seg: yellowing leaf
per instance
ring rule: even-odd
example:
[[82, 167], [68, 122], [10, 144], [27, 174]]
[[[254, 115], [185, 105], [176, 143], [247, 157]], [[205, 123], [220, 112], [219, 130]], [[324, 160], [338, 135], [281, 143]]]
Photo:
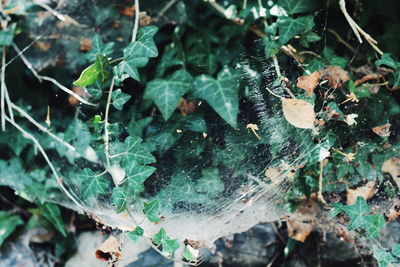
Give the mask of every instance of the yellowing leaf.
[[282, 98], [282, 105], [283, 113], [287, 121], [294, 126], [298, 128], [309, 129], [313, 128], [315, 119], [315, 113], [312, 105], [308, 102], [303, 100], [297, 99], [290, 99]]
[[309, 75], [303, 76], [298, 77], [297, 86], [299, 88], [306, 90], [308, 98], [309, 97], [314, 93], [314, 90], [318, 84], [320, 77], [321, 77], [319, 72], [317, 71], [315, 71], [315, 72]]

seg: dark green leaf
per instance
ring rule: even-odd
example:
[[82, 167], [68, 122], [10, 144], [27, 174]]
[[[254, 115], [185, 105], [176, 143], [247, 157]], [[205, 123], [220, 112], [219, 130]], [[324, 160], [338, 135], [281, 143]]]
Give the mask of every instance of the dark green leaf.
[[135, 162], [131, 162], [130, 164], [125, 167], [126, 173], [126, 178], [125, 178], [128, 182], [130, 189], [137, 193], [144, 191], [144, 187], [143, 183], [156, 169], [156, 168], [149, 166], [145, 166], [136, 164]]
[[56, 229], [66, 238], [67, 234], [63, 221], [61, 217], [61, 213], [59, 207], [51, 203], [45, 203], [45, 204], [41, 206], [41, 213], [47, 220], [51, 222]]
[[13, 40], [17, 23], [13, 23], [9, 25], [8, 26], [6, 29], [0, 30], [0, 46], [8, 46], [12, 45]]
[[176, 239], [171, 239], [167, 237], [162, 240], [162, 251], [168, 255], [172, 255], [175, 250], [177, 250], [180, 246], [179, 241]]
[[159, 215], [160, 203], [158, 199], [147, 202], [142, 203], [144, 204], [143, 212], [146, 216], [149, 221], [154, 223], [159, 221]]
[[129, 44], [124, 50], [124, 54], [125, 60], [129, 60], [133, 58], [142, 57], [158, 57], [158, 51], [156, 46], [153, 40], [153, 36], [155, 35], [158, 30], [158, 28], [154, 26], [147, 26], [140, 29], [137, 36], [137, 40]]
[[110, 42], [106, 44], [104, 44], [100, 35], [97, 34], [93, 37], [92, 42], [92, 46], [91, 50], [87, 53], [87, 57], [90, 61], [94, 61], [95, 60], [97, 55], [99, 54], [106, 55], [106, 56], [112, 54], [113, 50], [114, 43], [112, 42]]
[[123, 109], [123, 105], [131, 98], [131, 95], [126, 94], [121, 91], [121, 89], [118, 89], [112, 92], [112, 103], [114, 107], [118, 110], [122, 110]]
[[392, 254], [398, 258], [400, 258], [400, 244], [393, 244], [392, 250]]
[[135, 137], [130, 136], [125, 139], [124, 145], [120, 145], [115, 148], [113, 152], [116, 156], [118, 154], [120, 155], [116, 158], [120, 158], [122, 166], [124, 167], [128, 166], [134, 162], [141, 164], [147, 164], [154, 163], [156, 160], [152, 154], [142, 145], [142, 139]]
[[375, 249], [373, 255], [375, 259], [377, 259], [379, 266], [380, 267], [387, 267], [390, 263], [394, 263], [396, 260], [396, 259], [391, 253], [386, 251], [382, 249]]
[[283, 45], [285, 44], [296, 35], [306, 28], [309, 24], [313, 23], [313, 17], [311, 16], [303, 16], [305, 17], [301, 17], [294, 19], [293, 19], [289, 17], [280, 17], [278, 21], [279, 36], [280, 44]]
[[365, 223], [364, 213], [368, 213], [370, 209], [366, 202], [364, 198], [359, 196], [356, 201], [357, 202], [353, 205], [347, 206], [343, 206], [343, 211], [350, 217], [350, 221], [348, 225], [348, 230], [353, 230], [361, 226]]
[[163, 240], [167, 237], [166, 234], [166, 232], [164, 228], [161, 228], [158, 233], [153, 236], [153, 241], [155, 244], [160, 245], [162, 241]]
[[0, 246], [1, 246], [7, 237], [10, 236], [17, 226], [23, 224], [23, 223], [22, 219], [18, 216], [16, 215], [12, 215], [4, 211], [0, 211]]
[[105, 178], [101, 175], [94, 173], [91, 169], [85, 168], [79, 176], [82, 182], [82, 184], [81, 188], [83, 199], [87, 199], [88, 197], [97, 195], [98, 194], [103, 194], [107, 191], [106, 190], [109, 185], [109, 183], [106, 178]]
[[121, 213], [122, 212], [126, 209], [130, 196], [128, 196], [126, 188], [118, 186], [114, 188], [112, 194], [112, 202], [117, 208], [117, 213]]
[[128, 234], [127, 234], [129, 238], [135, 242], [139, 240], [141, 236], [142, 237], [144, 233], [144, 231], [140, 226], [136, 226], [135, 230], [133, 231], [128, 232]]
[[312, 10], [315, 6], [316, 2], [313, 0], [278, 0], [278, 5], [285, 9], [285, 10], [289, 15], [307, 12]]

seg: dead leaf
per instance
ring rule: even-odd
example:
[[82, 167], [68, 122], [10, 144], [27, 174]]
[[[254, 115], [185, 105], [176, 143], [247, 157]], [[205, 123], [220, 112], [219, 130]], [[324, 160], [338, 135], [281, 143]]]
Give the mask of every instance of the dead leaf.
[[189, 114], [194, 112], [196, 108], [196, 103], [192, 101], [187, 101], [183, 98], [181, 98], [179, 103], [178, 107], [182, 115], [185, 116]]
[[372, 131], [376, 134], [382, 137], [386, 137], [390, 136], [390, 129], [391, 125], [392, 124], [388, 123], [382, 126], [377, 126], [372, 128]]
[[347, 189], [346, 191], [347, 201], [347, 205], [352, 205], [356, 203], [356, 200], [358, 196], [360, 196], [367, 200], [373, 197], [377, 191], [376, 187], [376, 183], [375, 181], [371, 181], [366, 184], [366, 185], [358, 187], [359, 188], [353, 189]]
[[146, 14], [148, 13], [146, 12], [140, 12], [139, 15], [139, 23], [141, 27], [147, 26], [148, 25], [152, 22], [152, 18]]
[[381, 167], [382, 172], [386, 172], [390, 174], [400, 190], [400, 158], [394, 157], [392, 157], [383, 163], [382, 168]]
[[[73, 92], [80, 96], [84, 98], [86, 97], [86, 98], [90, 96], [88, 93], [86, 93], [82, 87], [74, 86], [72, 89]], [[68, 101], [71, 106], [75, 106], [79, 104], [79, 100], [73, 96], [71, 94], [68, 98]]]
[[287, 121], [294, 126], [298, 128], [309, 129], [314, 128], [315, 114], [314, 109], [312, 105], [308, 102], [303, 100], [297, 99], [290, 99], [282, 98], [282, 105], [283, 113]]
[[303, 76], [298, 77], [297, 86], [299, 88], [303, 89], [307, 92], [307, 96], [310, 97], [311, 97], [314, 92], [314, 91], [318, 84], [320, 77], [321, 77], [319, 72], [317, 71], [315, 71], [315, 72], [309, 75]]
[[336, 88], [340, 87], [346, 82], [349, 80], [349, 76], [348, 76], [347, 72], [338, 66], [328, 66], [323, 70], [321, 75], [323, 80], [328, 80], [328, 86], [336, 89]]
[[118, 261], [121, 254], [120, 246], [118, 240], [113, 236], [111, 236], [101, 244], [98, 248], [95, 253], [96, 258], [100, 260], [106, 261], [110, 261], [114, 262]]
[[80, 51], [84, 52], [88, 52], [87, 51], [91, 50], [92, 46], [92, 41], [89, 39], [82, 39], [80, 42]]
[[313, 220], [316, 216], [319, 209], [319, 206], [316, 201], [312, 200], [304, 200], [300, 205], [295, 212], [293, 216], [294, 219], [287, 221], [288, 233], [289, 237], [296, 240], [300, 242], [304, 242], [309, 235], [313, 229]]
[[135, 5], [131, 5], [133, 6], [125, 7], [119, 7], [118, 10], [119, 13], [125, 16], [132, 17], [134, 16], [135, 12]]
[[258, 139], [262, 139], [261, 138], [257, 133], [256, 131], [260, 130], [259, 129], [257, 124], [255, 124], [249, 123], [251, 124], [247, 124], [246, 129], [250, 129]]
[[48, 51], [51, 47], [52, 46], [51, 43], [48, 42], [38, 41], [34, 43], [35, 47], [41, 52], [45, 52]]

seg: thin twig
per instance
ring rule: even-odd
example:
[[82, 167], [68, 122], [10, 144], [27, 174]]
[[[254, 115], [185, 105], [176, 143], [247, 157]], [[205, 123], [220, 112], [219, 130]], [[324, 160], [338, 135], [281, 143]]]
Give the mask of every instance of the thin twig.
[[134, 42], [136, 39], [137, 34], [139, 26], [139, 16], [140, 18], [139, 9], [139, 0], [135, 0], [135, 12], [134, 29], [133, 27], [131, 42]]
[[106, 169], [108, 170], [110, 166], [110, 162], [109, 145], [109, 134], [108, 127], [109, 109], [111, 101], [112, 94], [114, 87], [114, 79], [113, 77], [111, 84], [108, 97], [105, 111], [104, 128], [104, 149], [105, 151], [107, 168]]
[[323, 160], [320, 161], [320, 165], [319, 182], [318, 199], [324, 204], [326, 205], [327, 204], [322, 194], [323, 188]]
[[35, 4], [45, 9], [46, 10], [61, 21], [68, 22], [74, 24], [75, 26], [82, 27], [82, 25], [78, 22], [72, 18], [67, 15], [64, 15], [53, 9], [42, 1], [39, 1], [35, 0], [34, 3]]
[[31, 140], [39, 150], [47, 163], [49, 166], [55, 178], [61, 189], [66, 195], [72, 201], [83, 211], [85, 211], [83, 207], [72, 195], [65, 187], [62, 182], [54, 166], [50, 160], [47, 154], [42, 147], [37, 139], [31, 134], [18, 125], [15, 121], [11, 120], [8, 116], [5, 116], [6, 121], [7, 121], [23, 134], [24, 137]]
[[328, 32], [332, 33], [337, 39], [338, 41], [344, 45], [354, 53], [356, 53], [356, 50], [347, 42], [334, 30], [332, 29], [328, 29]]
[[[272, 57], [275, 68], [278, 78], [281, 79], [282, 76], [279, 65], [276, 55], [272, 55]], [[290, 91], [290, 89], [285, 86], [283, 87], [286, 92], [292, 97], [290, 98], [296, 99], [295, 95]]]
[[21, 59], [23, 62], [28, 68], [37, 79], [41, 82], [42, 82], [42, 80], [40, 76], [37, 72], [33, 66], [25, 56], [20, 50], [16, 44], [14, 43], [12, 44], [14, 49], [18, 54], [18, 55]]
[[16, 110], [23, 116], [42, 131], [47, 134], [54, 139], [62, 144], [70, 150], [73, 151], [77, 150], [76, 149], [75, 147], [68, 143], [63, 140], [56, 135], [51, 132], [45, 127], [43, 126], [35, 120], [26, 112], [21, 108], [13, 103], [10, 103], [10, 106], [14, 109]]
[[6, 51], [5, 46], [2, 47], [3, 51], [2, 56], [2, 60], [1, 77], [0, 76], [1, 82], [1, 97], [0, 95], [1, 101], [1, 127], [2, 131], [5, 131], [5, 94], [6, 90], [5, 77], [5, 70], [6, 66], [5, 65]]
[[383, 53], [377, 46], [377, 41], [374, 39], [359, 26], [352, 18], [347, 12], [345, 0], [339, 0], [339, 5], [341, 10], [349, 24], [357, 38], [360, 43], [363, 43], [361, 36], [362, 35], [372, 47], [375, 51], [377, 51], [381, 56]]
[[155, 21], [159, 20], [159, 18], [163, 16], [171, 7], [179, 1], [180, 0], [170, 0], [159, 13], [155, 19]]
[[244, 24], [244, 20], [238, 17], [233, 14], [227, 12], [227, 11], [224, 7], [220, 5], [214, 0], [205, 0], [205, 2], [208, 2], [214, 9], [220, 13], [226, 18], [232, 21], [237, 24], [242, 25]]

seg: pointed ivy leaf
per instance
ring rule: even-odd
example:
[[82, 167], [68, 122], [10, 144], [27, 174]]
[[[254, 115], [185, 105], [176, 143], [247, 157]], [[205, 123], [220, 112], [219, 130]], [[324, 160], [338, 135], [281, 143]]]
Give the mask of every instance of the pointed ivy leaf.
[[312, 11], [315, 6], [316, 1], [312, 0], [278, 0], [278, 5], [285, 9], [285, 10], [289, 15], [307, 12]]
[[129, 238], [135, 242], [139, 240], [141, 236], [142, 237], [144, 233], [144, 231], [140, 226], [136, 226], [135, 230], [133, 231], [128, 232], [128, 234], [127, 234]]
[[343, 209], [344, 205], [341, 203], [333, 203], [332, 205], [333, 207], [331, 211], [329, 212], [328, 217], [330, 219], [331, 219], [336, 216], [341, 212], [343, 211]]
[[91, 99], [96, 100], [100, 99], [103, 93], [103, 87], [101, 82], [99, 81], [95, 81], [91, 86], [86, 88], [87, 92], [91, 95]]
[[146, 117], [142, 119], [138, 120], [135, 120], [134, 116], [129, 123], [126, 130], [132, 136], [142, 136], [142, 132], [145, 127], [148, 126], [153, 119], [152, 117]]
[[375, 61], [375, 65], [378, 67], [382, 65], [385, 65], [393, 69], [396, 69], [396, 61], [392, 58], [391, 54], [387, 53], [383, 53], [385, 54], [382, 54], [381, 59]]
[[17, 226], [23, 224], [23, 223], [22, 219], [18, 216], [16, 215], [12, 215], [4, 211], [0, 211], [0, 246], [2, 245], [6, 238], [12, 234]]
[[146, 216], [149, 221], [154, 223], [159, 221], [159, 214], [160, 204], [159, 200], [156, 199], [149, 202], [144, 202], [144, 205], [143, 212]]
[[104, 194], [109, 184], [109, 183], [106, 178], [93, 172], [91, 169], [85, 168], [79, 176], [82, 181], [82, 185], [81, 187], [83, 199], [87, 199], [88, 197], [93, 196], [99, 194]]
[[111, 73], [110, 72], [108, 69], [109, 65], [109, 61], [108, 61], [107, 57], [101, 54], [98, 54], [96, 57], [95, 64], [97, 71], [98, 69], [98, 74], [97, 79], [102, 82], [104, 82], [109, 78]]
[[184, 94], [192, 88], [192, 77], [187, 71], [183, 70], [178, 70], [171, 75], [168, 79], [156, 79], [148, 83], [145, 91], [144, 98], [153, 100], [157, 106], [165, 120], [168, 120], [174, 111], [176, 109], [180, 99]]
[[141, 67], [145, 66], [148, 62], [148, 58], [146, 57], [137, 57], [139, 58], [134, 58], [129, 60], [125, 60], [120, 63], [117, 67], [117, 75], [123, 80], [128, 77], [124, 77], [123, 75], [126, 74], [130, 77], [138, 81], [140, 81], [140, 77], [139, 75], [138, 68]]
[[126, 208], [127, 205], [130, 198], [130, 196], [128, 196], [126, 188], [118, 186], [114, 188], [112, 194], [112, 204], [116, 206], [117, 208], [117, 213], [119, 213], [123, 212]]
[[94, 64], [90, 65], [90, 66], [83, 70], [78, 80], [74, 81], [73, 85], [84, 87], [93, 84], [97, 79], [98, 73], [97, 66]]
[[398, 258], [400, 258], [400, 244], [393, 244], [392, 250], [392, 254]]
[[205, 75], [201, 75], [196, 78], [194, 84], [195, 89], [194, 90], [195, 95], [200, 98], [205, 99], [212, 108], [230, 125], [234, 128], [238, 127], [237, 126], [237, 116], [239, 112], [238, 97], [238, 91], [239, 83], [234, 75], [228, 68], [224, 68], [218, 75], [217, 79], [212, 78], [211, 76]]
[[131, 95], [126, 94], [121, 91], [121, 89], [118, 89], [112, 92], [112, 98], [113, 102], [112, 103], [114, 107], [118, 110], [122, 110], [123, 109], [123, 105], [131, 98]]
[[117, 158], [121, 158], [121, 166], [125, 167], [128, 166], [134, 162], [141, 164], [147, 164], [154, 163], [156, 160], [152, 154], [142, 145], [142, 139], [137, 137], [133, 137], [129, 136], [125, 140], [123, 145], [119, 145], [115, 148], [113, 148], [113, 155], [121, 154]]
[[371, 239], [377, 238], [380, 234], [380, 230], [385, 227], [386, 223], [386, 222], [382, 214], [377, 214], [379, 215], [364, 215], [364, 220], [365, 222], [363, 226], [361, 227], [364, 229], [368, 232], [368, 238]]
[[190, 261], [196, 258], [193, 254], [189, 246], [186, 246], [186, 247], [182, 255], [187, 261]]
[[178, 239], [171, 239], [167, 237], [168, 238], [163, 239], [161, 243], [162, 243], [162, 249], [163, 253], [167, 254], [168, 255], [172, 255], [174, 251], [178, 249], [180, 246]]
[[156, 169], [156, 168], [149, 166], [145, 166], [136, 164], [133, 162], [131, 163], [125, 167], [126, 173], [126, 178], [124, 178], [128, 181], [129, 187], [132, 190], [136, 193], [139, 193], [144, 191], [144, 186], [143, 184], [148, 177], [152, 174], [153, 174]]
[[166, 237], [166, 232], [164, 228], [161, 228], [158, 233], [153, 236], [153, 242], [158, 246], [162, 243], [162, 239], [163, 241], [167, 236]]
[[113, 50], [114, 43], [112, 42], [110, 42], [106, 44], [104, 44], [100, 35], [97, 34], [93, 37], [92, 42], [92, 46], [91, 50], [87, 53], [86, 57], [91, 61], [93, 61], [95, 60], [97, 55], [100, 54], [104, 55], [108, 55], [112, 54]]
[[285, 44], [296, 35], [298, 34], [304, 29], [311, 23], [313, 23], [313, 17], [311, 16], [303, 16], [305, 17], [301, 17], [294, 19], [293, 19], [289, 17], [280, 17], [278, 21], [279, 37], [280, 44], [283, 45]]
[[386, 267], [391, 263], [392, 263], [396, 262], [396, 258], [392, 255], [392, 253], [385, 251], [387, 250], [379, 249], [375, 249], [373, 255], [374, 258], [377, 259], [379, 266], [380, 267]]
[[366, 202], [364, 198], [359, 196], [356, 201], [355, 205], [345, 206], [343, 207], [343, 211], [350, 217], [350, 221], [348, 225], [348, 230], [353, 230], [361, 226], [365, 223], [365, 219], [364, 214], [370, 211], [370, 209]]
[[142, 57], [158, 57], [158, 51], [156, 46], [153, 40], [153, 36], [155, 35], [158, 30], [158, 28], [154, 26], [147, 26], [140, 29], [137, 36], [137, 40], [129, 44], [124, 50], [124, 54], [125, 60], [129, 60], [133, 58]]
[[67, 237], [67, 235], [64, 224], [61, 217], [61, 213], [59, 207], [51, 203], [45, 203], [45, 204], [41, 206], [41, 213], [48, 221], [52, 223], [55, 228], [65, 237]]

